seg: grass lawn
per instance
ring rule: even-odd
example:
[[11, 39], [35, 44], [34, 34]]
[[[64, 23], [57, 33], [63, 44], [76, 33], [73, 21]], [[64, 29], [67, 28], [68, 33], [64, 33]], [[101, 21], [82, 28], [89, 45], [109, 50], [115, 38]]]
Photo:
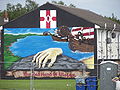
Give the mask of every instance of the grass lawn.
[[[57, 79], [53, 80], [34, 80], [32, 83], [32, 84], [34, 88], [33, 90], [75, 90], [75, 80], [71, 79], [65, 79], [59, 80], [61, 79], [55, 80]], [[0, 80], [0, 90], [30, 90], [30, 86], [31, 84], [30, 80]]]

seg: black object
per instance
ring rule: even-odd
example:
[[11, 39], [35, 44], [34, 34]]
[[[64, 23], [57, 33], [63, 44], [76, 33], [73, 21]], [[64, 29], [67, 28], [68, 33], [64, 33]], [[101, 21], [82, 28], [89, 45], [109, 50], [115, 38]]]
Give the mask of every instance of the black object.
[[116, 33], [113, 32], [111, 35], [112, 35], [112, 38], [116, 38]]
[[111, 42], [111, 38], [107, 38], [106, 40], [107, 44], [110, 44]]

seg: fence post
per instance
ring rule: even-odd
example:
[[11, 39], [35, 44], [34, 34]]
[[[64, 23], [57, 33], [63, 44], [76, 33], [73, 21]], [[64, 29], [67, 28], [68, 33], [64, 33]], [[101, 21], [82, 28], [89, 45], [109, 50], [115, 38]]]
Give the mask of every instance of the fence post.
[[116, 62], [110, 61], [104, 61], [100, 63], [100, 90], [115, 90], [115, 84], [116, 83], [112, 82], [112, 78], [116, 76], [117, 76], [118, 71], [117, 73], [118, 69], [118, 64]]
[[33, 84], [34, 80], [34, 76], [33, 75], [34, 71], [34, 67], [32, 62], [31, 64], [30, 73], [31, 71], [30, 80], [30, 90], [34, 90], [34, 85], [33, 87], [34, 82]]
[[1, 80], [2, 73], [1, 62], [0, 63], [0, 78]]

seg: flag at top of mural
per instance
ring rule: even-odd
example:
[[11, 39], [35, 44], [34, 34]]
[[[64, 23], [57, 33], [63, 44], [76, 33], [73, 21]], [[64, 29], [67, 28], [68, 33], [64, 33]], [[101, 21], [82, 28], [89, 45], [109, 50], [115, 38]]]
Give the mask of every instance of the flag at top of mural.
[[57, 24], [56, 23], [56, 10], [40, 10], [40, 28], [56, 28]]
[[75, 36], [80, 33], [82, 34], [85, 39], [94, 39], [94, 28], [90, 27], [73, 27], [71, 32], [73, 36]]

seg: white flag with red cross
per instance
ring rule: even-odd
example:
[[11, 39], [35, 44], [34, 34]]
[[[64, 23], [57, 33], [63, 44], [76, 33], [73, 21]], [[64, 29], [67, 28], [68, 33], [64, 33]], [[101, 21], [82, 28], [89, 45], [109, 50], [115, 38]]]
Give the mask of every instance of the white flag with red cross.
[[94, 39], [94, 28], [90, 27], [73, 27], [71, 31], [72, 35], [75, 36], [79, 33], [77, 32], [81, 32], [84, 38], [85, 37], [87, 39]]
[[56, 22], [57, 24], [56, 19], [56, 10], [40, 10], [40, 28], [56, 28], [57, 26], [57, 25]]

